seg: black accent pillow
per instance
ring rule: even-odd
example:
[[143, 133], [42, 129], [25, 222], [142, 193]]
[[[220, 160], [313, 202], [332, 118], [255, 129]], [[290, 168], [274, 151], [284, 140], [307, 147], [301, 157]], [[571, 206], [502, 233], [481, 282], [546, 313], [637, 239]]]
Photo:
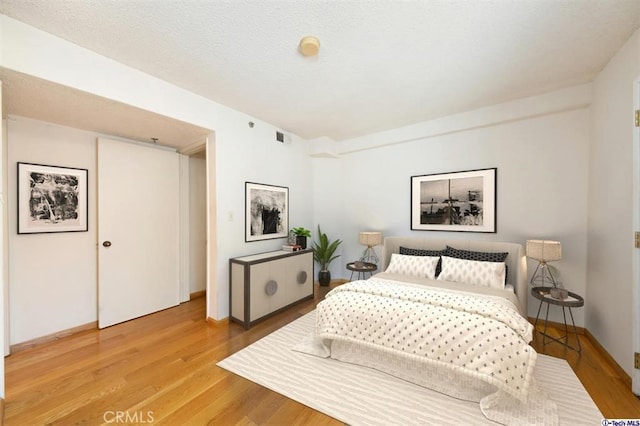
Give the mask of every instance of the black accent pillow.
[[[486, 252], [457, 249], [447, 245], [443, 255], [446, 256], [460, 259], [469, 260], [491, 262], [505, 262], [509, 252]], [[508, 283], [508, 266], [505, 264], [505, 283]]]
[[421, 249], [407, 248], [401, 246], [399, 249], [399, 254], [405, 255], [420, 256], [434, 256], [432, 257], [444, 255], [446, 250], [431, 250]]
[[492, 262], [504, 262], [508, 256], [508, 252], [486, 252], [463, 250], [454, 248], [450, 246], [447, 247], [442, 255], [459, 259], [479, 261]]
[[[401, 246], [399, 249], [399, 254], [405, 255], [418, 256], [425, 256], [440, 257], [445, 254], [446, 250], [433, 250], [421, 249], [407, 248]], [[440, 258], [437, 264], [435, 272], [435, 278], [439, 275], [441, 271], [441, 267], [442, 259]]]

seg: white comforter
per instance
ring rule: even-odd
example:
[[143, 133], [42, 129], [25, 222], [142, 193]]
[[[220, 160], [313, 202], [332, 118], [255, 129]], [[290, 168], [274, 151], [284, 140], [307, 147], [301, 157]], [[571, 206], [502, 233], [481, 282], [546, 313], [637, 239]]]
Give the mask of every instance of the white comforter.
[[[513, 405], [513, 399], [504, 396], [509, 394], [519, 404], [528, 405], [530, 393], [538, 400], [533, 404], [547, 412], [554, 411], [551, 406], [539, 403], [540, 395], [534, 382], [533, 375], [537, 354], [528, 344], [532, 338], [532, 325], [521, 316], [513, 303], [502, 298], [434, 288], [375, 278], [348, 283], [333, 289], [317, 307], [316, 334], [334, 358], [373, 367], [456, 397], [480, 401], [485, 415], [495, 406]], [[515, 423], [502, 414], [487, 415], [491, 419], [508, 424]]]

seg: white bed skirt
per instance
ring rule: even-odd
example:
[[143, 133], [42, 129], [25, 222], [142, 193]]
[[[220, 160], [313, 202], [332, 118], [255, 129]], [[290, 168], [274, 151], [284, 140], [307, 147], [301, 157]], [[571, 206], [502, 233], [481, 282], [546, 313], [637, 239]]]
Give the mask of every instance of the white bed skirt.
[[558, 417], [557, 406], [535, 382], [529, 392], [529, 399], [524, 403], [501, 391], [496, 391], [495, 387], [487, 383], [477, 381], [466, 375], [458, 374], [454, 371], [421, 362], [418, 357], [414, 360], [396, 356], [392, 353], [341, 340], [335, 340], [330, 343], [330, 354], [325, 345], [315, 339], [314, 335], [310, 335], [296, 346], [294, 350], [305, 353], [371, 368], [418, 385], [428, 388], [458, 399], [479, 403], [481, 411], [487, 419], [506, 425], [558, 425]]

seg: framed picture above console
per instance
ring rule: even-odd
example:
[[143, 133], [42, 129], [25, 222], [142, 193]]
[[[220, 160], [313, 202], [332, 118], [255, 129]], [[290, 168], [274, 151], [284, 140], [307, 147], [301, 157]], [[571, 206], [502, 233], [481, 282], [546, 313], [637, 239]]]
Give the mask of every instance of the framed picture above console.
[[496, 206], [497, 168], [484, 169], [437, 174], [411, 176], [411, 230], [454, 231], [496, 233]]
[[245, 182], [245, 241], [248, 242], [279, 238], [288, 238], [289, 230], [288, 218], [289, 214], [289, 189], [285, 187], [249, 182]]

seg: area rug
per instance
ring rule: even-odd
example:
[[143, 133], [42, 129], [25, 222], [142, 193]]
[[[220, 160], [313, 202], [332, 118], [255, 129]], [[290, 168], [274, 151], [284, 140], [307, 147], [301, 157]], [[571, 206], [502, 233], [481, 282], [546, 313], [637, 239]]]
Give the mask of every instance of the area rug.
[[[483, 425], [496, 425], [484, 417], [477, 403], [459, 400], [407, 382], [375, 370], [297, 352], [291, 349], [313, 331], [315, 319], [314, 311], [278, 330], [216, 364], [221, 367], [350, 425], [428, 425], [457, 424], [463, 419], [466, 424]], [[540, 354], [537, 362], [536, 381], [558, 405], [559, 424], [601, 424], [602, 415], [566, 361]]]

